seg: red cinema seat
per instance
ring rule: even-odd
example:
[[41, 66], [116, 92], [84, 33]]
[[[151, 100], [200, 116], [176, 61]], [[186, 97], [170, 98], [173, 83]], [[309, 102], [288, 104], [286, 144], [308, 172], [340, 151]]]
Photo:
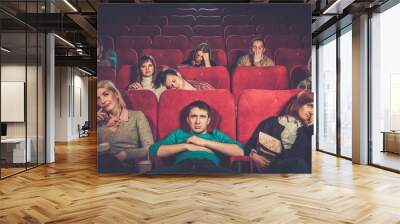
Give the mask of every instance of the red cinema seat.
[[201, 15], [196, 17], [196, 25], [220, 25], [222, 24], [222, 20], [221, 16], [203, 16]]
[[113, 82], [116, 86], [116, 75], [114, 69], [110, 67], [102, 67], [97, 69], [97, 78], [99, 81], [102, 80], [109, 80]]
[[198, 15], [205, 16], [216, 16], [221, 14], [222, 12], [221, 8], [200, 8], [197, 13]]
[[114, 41], [112, 37], [110, 36], [103, 36], [101, 37], [100, 37], [103, 47], [103, 49], [109, 49], [113, 50], [115, 49], [114, 45]]
[[288, 72], [284, 66], [272, 66], [268, 67], [237, 67], [234, 72], [233, 77], [232, 88], [234, 96], [237, 98], [242, 91], [246, 89], [258, 89], [281, 90], [288, 89], [289, 82], [288, 77]]
[[139, 18], [141, 19], [140, 20], [138, 25], [153, 25], [160, 26], [160, 27], [164, 26], [168, 24], [168, 20], [166, 16], [143, 16]]
[[193, 31], [195, 36], [224, 36], [224, 30], [223, 26], [213, 25], [197, 25], [193, 27]]
[[211, 49], [225, 49], [225, 40], [223, 36], [193, 36], [190, 38], [190, 42], [189, 47], [193, 49], [197, 48], [198, 45], [202, 43], [207, 43]]
[[158, 103], [156, 95], [151, 91], [149, 90], [132, 90], [128, 91], [125, 91], [124, 94], [129, 108], [133, 110], [137, 110], [142, 111], [148, 120], [152, 131], [154, 141], [155, 140], [157, 140], [157, 125], [158, 107]]
[[[117, 15], [119, 16], [115, 16], [114, 12], [110, 11], [111, 13], [101, 18], [102, 20], [106, 20], [108, 22], [113, 22], [110, 24], [123, 24], [128, 26], [133, 25], [137, 25], [140, 19], [139, 16], [138, 17], [136, 13], [126, 14], [128, 13], [121, 13]], [[113, 18], [111, 21], [110, 18]], [[104, 15], [103, 13], [102, 15]]]
[[[300, 35], [306, 35], [306, 33], [307, 27], [303, 24], [297, 24], [295, 23], [290, 25], [289, 30], [291, 34]], [[300, 21], [302, 21], [301, 19]]]
[[248, 15], [227, 15], [223, 17], [223, 25], [227, 26], [230, 25], [250, 25], [250, 18], [252, 18]]
[[144, 49], [142, 53], [148, 55], [152, 55], [156, 61], [157, 65], [166, 65], [170, 67], [176, 67], [176, 65], [181, 63], [183, 61], [184, 57], [182, 52], [178, 49]]
[[103, 24], [99, 29], [98, 35], [103, 35], [116, 36], [121, 35], [128, 35], [130, 31], [129, 27], [124, 25], [108, 24]]
[[237, 104], [237, 140], [243, 144], [246, 144], [255, 130], [258, 125], [264, 120], [272, 116], [278, 115], [284, 108], [287, 104], [290, 99], [300, 92], [299, 90], [244, 90], [240, 95]]
[[[217, 66], [226, 66], [227, 64], [227, 57], [224, 50], [220, 49], [211, 49], [211, 57], [210, 55], [211, 60], [215, 62]], [[189, 59], [193, 57], [194, 49], [190, 49], [185, 51], [185, 58], [188, 59]]]
[[160, 35], [162, 36], [155, 36], [153, 39], [153, 44], [152, 48], [161, 49], [179, 49], [183, 51], [185, 51], [189, 46], [189, 41], [187, 37], [183, 35], [175, 36], [166, 36]]
[[277, 16], [274, 13], [268, 14], [264, 12], [263, 15], [256, 15], [252, 16], [250, 20], [251, 20], [251, 24], [255, 25], [266, 24], [273, 24], [280, 23], [277, 21], [281, 21], [283, 20], [279, 20]]
[[193, 8], [177, 8], [171, 12], [171, 14], [174, 13], [172, 14], [181, 15], [196, 15], [197, 13], [197, 9]]
[[152, 39], [148, 36], [118, 36], [116, 40], [116, 49], [129, 49], [127, 48], [135, 49], [139, 54], [143, 49], [147, 48], [150, 48], [152, 45]]
[[302, 46], [302, 44], [301, 37], [297, 35], [267, 35], [264, 40], [264, 42], [266, 46], [266, 48], [271, 49], [272, 53], [273, 55], [275, 51], [275, 50], [279, 48], [301, 48]]
[[183, 25], [169, 25], [163, 27], [163, 35], [168, 36], [176, 36], [183, 35], [189, 38], [190, 37], [193, 35], [193, 31], [191, 26]]
[[226, 48], [228, 52], [233, 49], [250, 49], [252, 36], [234, 35], [233, 36], [229, 36], [226, 40]]
[[172, 15], [168, 17], [168, 25], [183, 25], [194, 26], [196, 24], [196, 20], [194, 16], [192, 15]]
[[255, 26], [250, 25], [230, 25], [225, 27], [224, 34], [226, 38], [231, 35], [244, 35], [242, 36], [249, 35], [253, 35], [255, 32]]
[[206, 82], [210, 84], [217, 89], [225, 89], [229, 91], [230, 89], [230, 76], [228, 70], [223, 66], [214, 66], [209, 68], [203, 67], [179, 67], [178, 70], [180, 72], [184, 79], [189, 80], [196, 80]]
[[278, 65], [282, 65], [286, 66], [287, 70], [290, 71], [294, 66], [307, 64], [311, 56], [311, 49], [309, 48], [280, 48], [275, 51], [275, 64]]
[[289, 32], [288, 26], [284, 24], [261, 24], [256, 27], [256, 33], [261, 36], [281, 34], [288, 34]]
[[229, 7], [223, 8], [223, 14], [228, 15], [248, 15], [250, 13], [250, 9], [248, 7], [244, 7], [238, 6], [240, 7]]
[[148, 36], [152, 37], [157, 35], [161, 35], [161, 29], [159, 26], [151, 25], [133, 25], [135, 26], [130, 26], [130, 35], [135, 36]]
[[223, 132], [234, 139], [236, 139], [235, 108], [235, 103], [233, 97], [229, 91], [220, 89], [221, 90], [200, 90], [196, 91], [184, 90], [168, 90], [162, 93], [159, 102], [158, 129], [159, 139], [162, 139], [174, 131], [179, 128], [187, 129], [186, 121], [181, 121], [180, 116], [182, 109], [194, 101], [201, 100], [209, 104], [209, 106], [213, 109], [211, 122], [209, 126], [209, 131], [216, 128]]
[[228, 68], [232, 69], [236, 67], [239, 57], [248, 53], [249, 53], [249, 48], [245, 48], [247, 49], [233, 49], [228, 52]]
[[117, 85], [118, 89], [122, 90], [126, 90], [128, 86], [131, 82], [132, 79], [133, 81], [133, 74], [135, 69], [137, 69], [137, 67], [132, 65], [128, 65], [124, 64], [126, 65], [121, 65], [119, 68], [117, 76]]
[[138, 63], [138, 56], [137, 52], [133, 49], [127, 48], [128, 49], [120, 48], [118, 49], [117, 50], [117, 58], [118, 66], [125, 65], [123, 64], [133, 65], [137, 65]]
[[216, 64], [217, 65], [222, 66], [226, 66], [227, 64], [227, 56], [224, 50], [220, 49], [212, 49], [211, 52], [211, 58]]

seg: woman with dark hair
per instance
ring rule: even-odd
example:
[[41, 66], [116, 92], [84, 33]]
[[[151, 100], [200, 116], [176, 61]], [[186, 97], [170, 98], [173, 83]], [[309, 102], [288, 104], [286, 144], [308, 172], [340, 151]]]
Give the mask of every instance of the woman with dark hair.
[[144, 114], [140, 111], [136, 111], [128, 110], [121, 94], [112, 82], [108, 80], [102, 80], [97, 83], [97, 105], [99, 109], [97, 112], [98, 127], [97, 132], [97, 140], [99, 144], [99, 164], [98, 168], [99, 172], [123, 172], [134, 171], [135, 165], [138, 162], [147, 160], [149, 147], [154, 143], [150, 126], [148, 121]]
[[138, 68], [138, 77], [136, 82], [131, 83], [128, 87], [129, 90], [134, 90], [147, 89], [152, 91], [156, 94], [157, 98], [159, 98], [162, 92], [166, 90], [166, 88], [158, 83], [156, 80], [157, 80], [157, 75], [155, 59], [152, 56], [148, 55], [144, 55], [140, 57]]
[[311, 137], [313, 129], [313, 93], [310, 91], [302, 91], [293, 98], [279, 116], [271, 117], [261, 122], [253, 133], [250, 139], [245, 146], [246, 151], [250, 156], [254, 163], [258, 172], [265, 173], [307, 173], [311, 172]]
[[215, 66], [215, 63], [211, 60], [210, 55], [210, 51], [209, 47], [207, 43], [201, 43], [193, 52], [193, 54], [189, 59], [182, 63], [189, 66], [198, 67], [208, 67]]

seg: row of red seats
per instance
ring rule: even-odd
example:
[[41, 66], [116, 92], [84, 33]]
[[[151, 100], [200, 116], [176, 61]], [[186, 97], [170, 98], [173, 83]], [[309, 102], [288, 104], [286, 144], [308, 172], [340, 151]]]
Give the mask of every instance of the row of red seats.
[[[311, 54], [310, 48], [279, 48], [275, 53], [273, 58], [276, 65], [284, 65], [289, 71], [296, 65], [303, 64], [301, 65], [307, 64]], [[189, 49], [183, 54], [181, 50], [177, 49], [143, 49], [142, 54], [152, 55], [155, 58], [156, 62], [159, 66], [163, 65], [175, 68], [193, 54], [193, 49]], [[227, 66], [230, 70], [234, 69], [240, 56], [249, 52], [249, 49], [233, 49], [229, 51], [227, 56], [224, 50], [218, 49], [211, 49], [211, 59], [215, 62], [217, 66]], [[139, 55], [134, 49], [117, 49], [118, 65], [119, 69], [123, 65], [127, 64], [135, 66], [138, 64]]]
[[[202, 68], [184, 67], [178, 68], [178, 70], [186, 80], [196, 80], [206, 82], [218, 89], [224, 89], [230, 91], [232, 86], [233, 97], [238, 98], [242, 91], [249, 89], [258, 89], [281, 90], [289, 89], [294, 87], [289, 85], [289, 80], [298, 80], [298, 77], [290, 77], [285, 67], [281, 66], [261, 67], [239, 67], [235, 70], [231, 80], [229, 73], [225, 67], [219, 66], [208, 68]], [[112, 69], [103, 68], [98, 70], [98, 80], [110, 80], [114, 82], [120, 90], [125, 90], [131, 81], [131, 73], [133, 68], [129, 65], [122, 66], [117, 77]], [[300, 77], [301, 80], [307, 77]]]
[[231, 137], [244, 144], [248, 141], [252, 133], [260, 122], [268, 117], [277, 115], [285, 107], [289, 100], [299, 92], [299, 90], [249, 90], [243, 91], [236, 102], [234, 98], [228, 90], [208, 90], [199, 91], [169, 90], [164, 92], [161, 96], [159, 102], [151, 91], [147, 90], [141, 90], [139, 91], [130, 91], [125, 93], [129, 108], [142, 111], [148, 119], [155, 139], [162, 139], [175, 130], [182, 127], [186, 124], [180, 123], [180, 113], [183, 108], [192, 102], [198, 100], [204, 101], [210, 105], [213, 110], [210, 129], [217, 128]]
[[[145, 16], [139, 17], [137, 23], [133, 24], [131, 20], [129, 21], [129, 25], [154, 25], [160, 26], [173, 25], [187, 25], [191, 26], [200, 25], [221, 25], [225, 26], [232, 25], [256, 25], [265, 24], [266, 22], [271, 23], [271, 21], [269, 20], [260, 21], [259, 17], [252, 16], [248, 15], [230, 15], [222, 16], [218, 15], [214, 16], [208, 16], [200, 15], [196, 16], [190, 15], [169, 15], [167, 16]], [[280, 25], [285, 25], [284, 23]], [[294, 26], [297, 24], [293, 24]]]
[[[248, 25], [255, 25], [262, 24], [266, 22], [297, 22], [301, 19], [301, 15], [292, 14], [286, 13], [286, 15], [276, 15], [276, 13], [267, 13], [264, 8], [259, 14], [256, 10], [251, 10], [245, 9], [236, 9], [236, 12], [225, 12], [218, 8], [212, 9], [205, 9], [198, 11], [193, 11], [193, 9], [186, 11], [166, 11], [164, 8], [161, 13], [156, 10], [152, 10], [152, 14], [155, 18], [151, 18], [147, 15], [139, 12], [135, 13], [129, 13], [129, 17], [125, 16], [120, 16], [120, 18], [116, 18], [117, 21], [123, 21], [131, 25], [137, 24], [146, 25], [150, 24], [153, 25], [165, 25], [170, 23], [175, 24], [175, 21], [184, 20], [188, 26], [189, 25], [203, 23], [203, 17], [219, 17], [219, 19], [205, 20], [211, 22], [232, 25], [239, 25], [243, 24]], [[159, 17], [168, 17], [165, 19], [159, 19]], [[179, 17], [185, 17], [182, 19]]]
[[99, 29], [99, 33], [102, 35], [121, 36], [119, 35], [144, 36], [148, 36], [167, 35], [171, 36], [184, 35], [188, 37], [195, 36], [223, 36], [227, 37], [231, 35], [251, 35], [256, 34], [260, 35], [277, 34], [305, 34], [305, 30], [302, 31], [302, 27], [296, 25], [276, 24], [261, 24], [257, 26], [253, 25], [230, 25], [226, 26], [218, 25], [197, 25], [193, 26], [187, 25], [167, 25], [163, 26], [151, 25], [132, 25], [132, 26], [113, 24], [102, 24]]
[[[292, 20], [298, 17], [289, 13], [292, 12], [298, 12], [294, 6], [289, 7], [283, 6], [283, 8], [287, 15], [276, 15], [276, 7], [260, 7], [260, 5], [252, 5], [247, 4], [246, 6], [242, 5], [232, 5], [232, 7], [225, 5], [221, 7], [209, 7], [205, 8], [204, 6], [198, 7], [170, 7], [163, 5], [158, 8], [155, 4], [151, 6], [152, 13], [157, 16], [166, 15], [202, 15], [206, 16], [219, 15], [257, 15], [257, 16], [269, 19], [278, 18], [287, 18], [289, 14]], [[133, 14], [136, 15], [144, 14], [143, 8], [136, 8], [136, 11], [132, 11], [132, 8], [127, 9]]]
[[[201, 43], [208, 43], [211, 49], [223, 49], [228, 52], [233, 49], [249, 49], [251, 44], [252, 35], [232, 35], [225, 38], [221, 36], [193, 36], [189, 38], [183, 35], [171, 36], [159, 35], [152, 38], [149, 36], [117, 36], [115, 39], [109, 36], [103, 36], [101, 37], [104, 47], [110, 49], [126, 49], [130, 48], [134, 49], [138, 52], [146, 48], [165, 49], [179, 49], [184, 52], [189, 49], [194, 49]], [[294, 48], [309, 47], [311, 43], [310, 36], [308, 35], [304, 36], [296, 35], [267, 35], [264, 39], [266, 47], [272, 51], [271, 54], [278, 48]]]

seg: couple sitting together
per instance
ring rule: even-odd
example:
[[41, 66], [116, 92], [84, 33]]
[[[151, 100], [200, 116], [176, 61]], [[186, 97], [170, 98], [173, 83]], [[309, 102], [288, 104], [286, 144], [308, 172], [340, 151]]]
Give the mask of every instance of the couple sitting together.
[[98, 143], [106, 143], [110, 146], [106, 150], [99, 152], [99, 172], [135, 172], [135, 165], [140, 161], [146, 160], [150, 157], [167, 158], [172, 159], [173, 165], [166, 167], [157, 167], [151, 173], [228, 173], [233, 171], [221, 165], [223, 161], [232, 156], [238, 156], [249, 155], [256, 167], [257, 172], [264, 173], [310, 173], [311, 141], [313, 114], [313, 94], [308, 91], [303, 91], [293, 98], [279, 116], [271, 117], [260, 123], [245, 146], [218, 130], [207, 131], [211, 120], [211, 109], [204, 101], [196, 101], [185, 107], [183, 115], [189, 130], [178, 129], [160, 141], [154, 143], [149, 124], [142, 112], [128, 110], [119, 92], [110, 81], [100, 81], [97, 90], [97, 102], [100, 109], [97, 113], [99, 122], [98, 135]]
[[139, 65], [139, 70], [138, 81], [131, 83], [128, 87], [129, 90], [134, 90], [147, 89], [153, 91], [156, 95], [158, 99], [162, 92], [168, 89], [198, 90], [215, 89], [211, 85], [205, 82], [198, 81], [194, 80], [185, 80], [179, 72], [172, 68], [167, 68], [157, 74], [155, 60], [152, 56], [148, 55], [144, 55], [140, 58]]

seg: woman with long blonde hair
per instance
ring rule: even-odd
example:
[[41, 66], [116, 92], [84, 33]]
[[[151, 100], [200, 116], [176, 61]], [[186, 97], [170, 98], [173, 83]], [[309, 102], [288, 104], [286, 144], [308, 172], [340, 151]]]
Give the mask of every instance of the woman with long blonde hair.
[[147, 160], [149, 148], [154, 142], [150, 126], [148, 121], [144, 114], [140, 111], [133, 111], [128, 109], [122, 95], [112, 82], [108, 80], [103, 80], [98, 82], [97, 87], [97, 103], [98, 109], [97, 113], [98, 129], [98, 144], [109, 144], [109, 149], [99, 153], [98, 168], [99, 172], [120, 172], [135, 171], [135, 165], [137, 162]]

